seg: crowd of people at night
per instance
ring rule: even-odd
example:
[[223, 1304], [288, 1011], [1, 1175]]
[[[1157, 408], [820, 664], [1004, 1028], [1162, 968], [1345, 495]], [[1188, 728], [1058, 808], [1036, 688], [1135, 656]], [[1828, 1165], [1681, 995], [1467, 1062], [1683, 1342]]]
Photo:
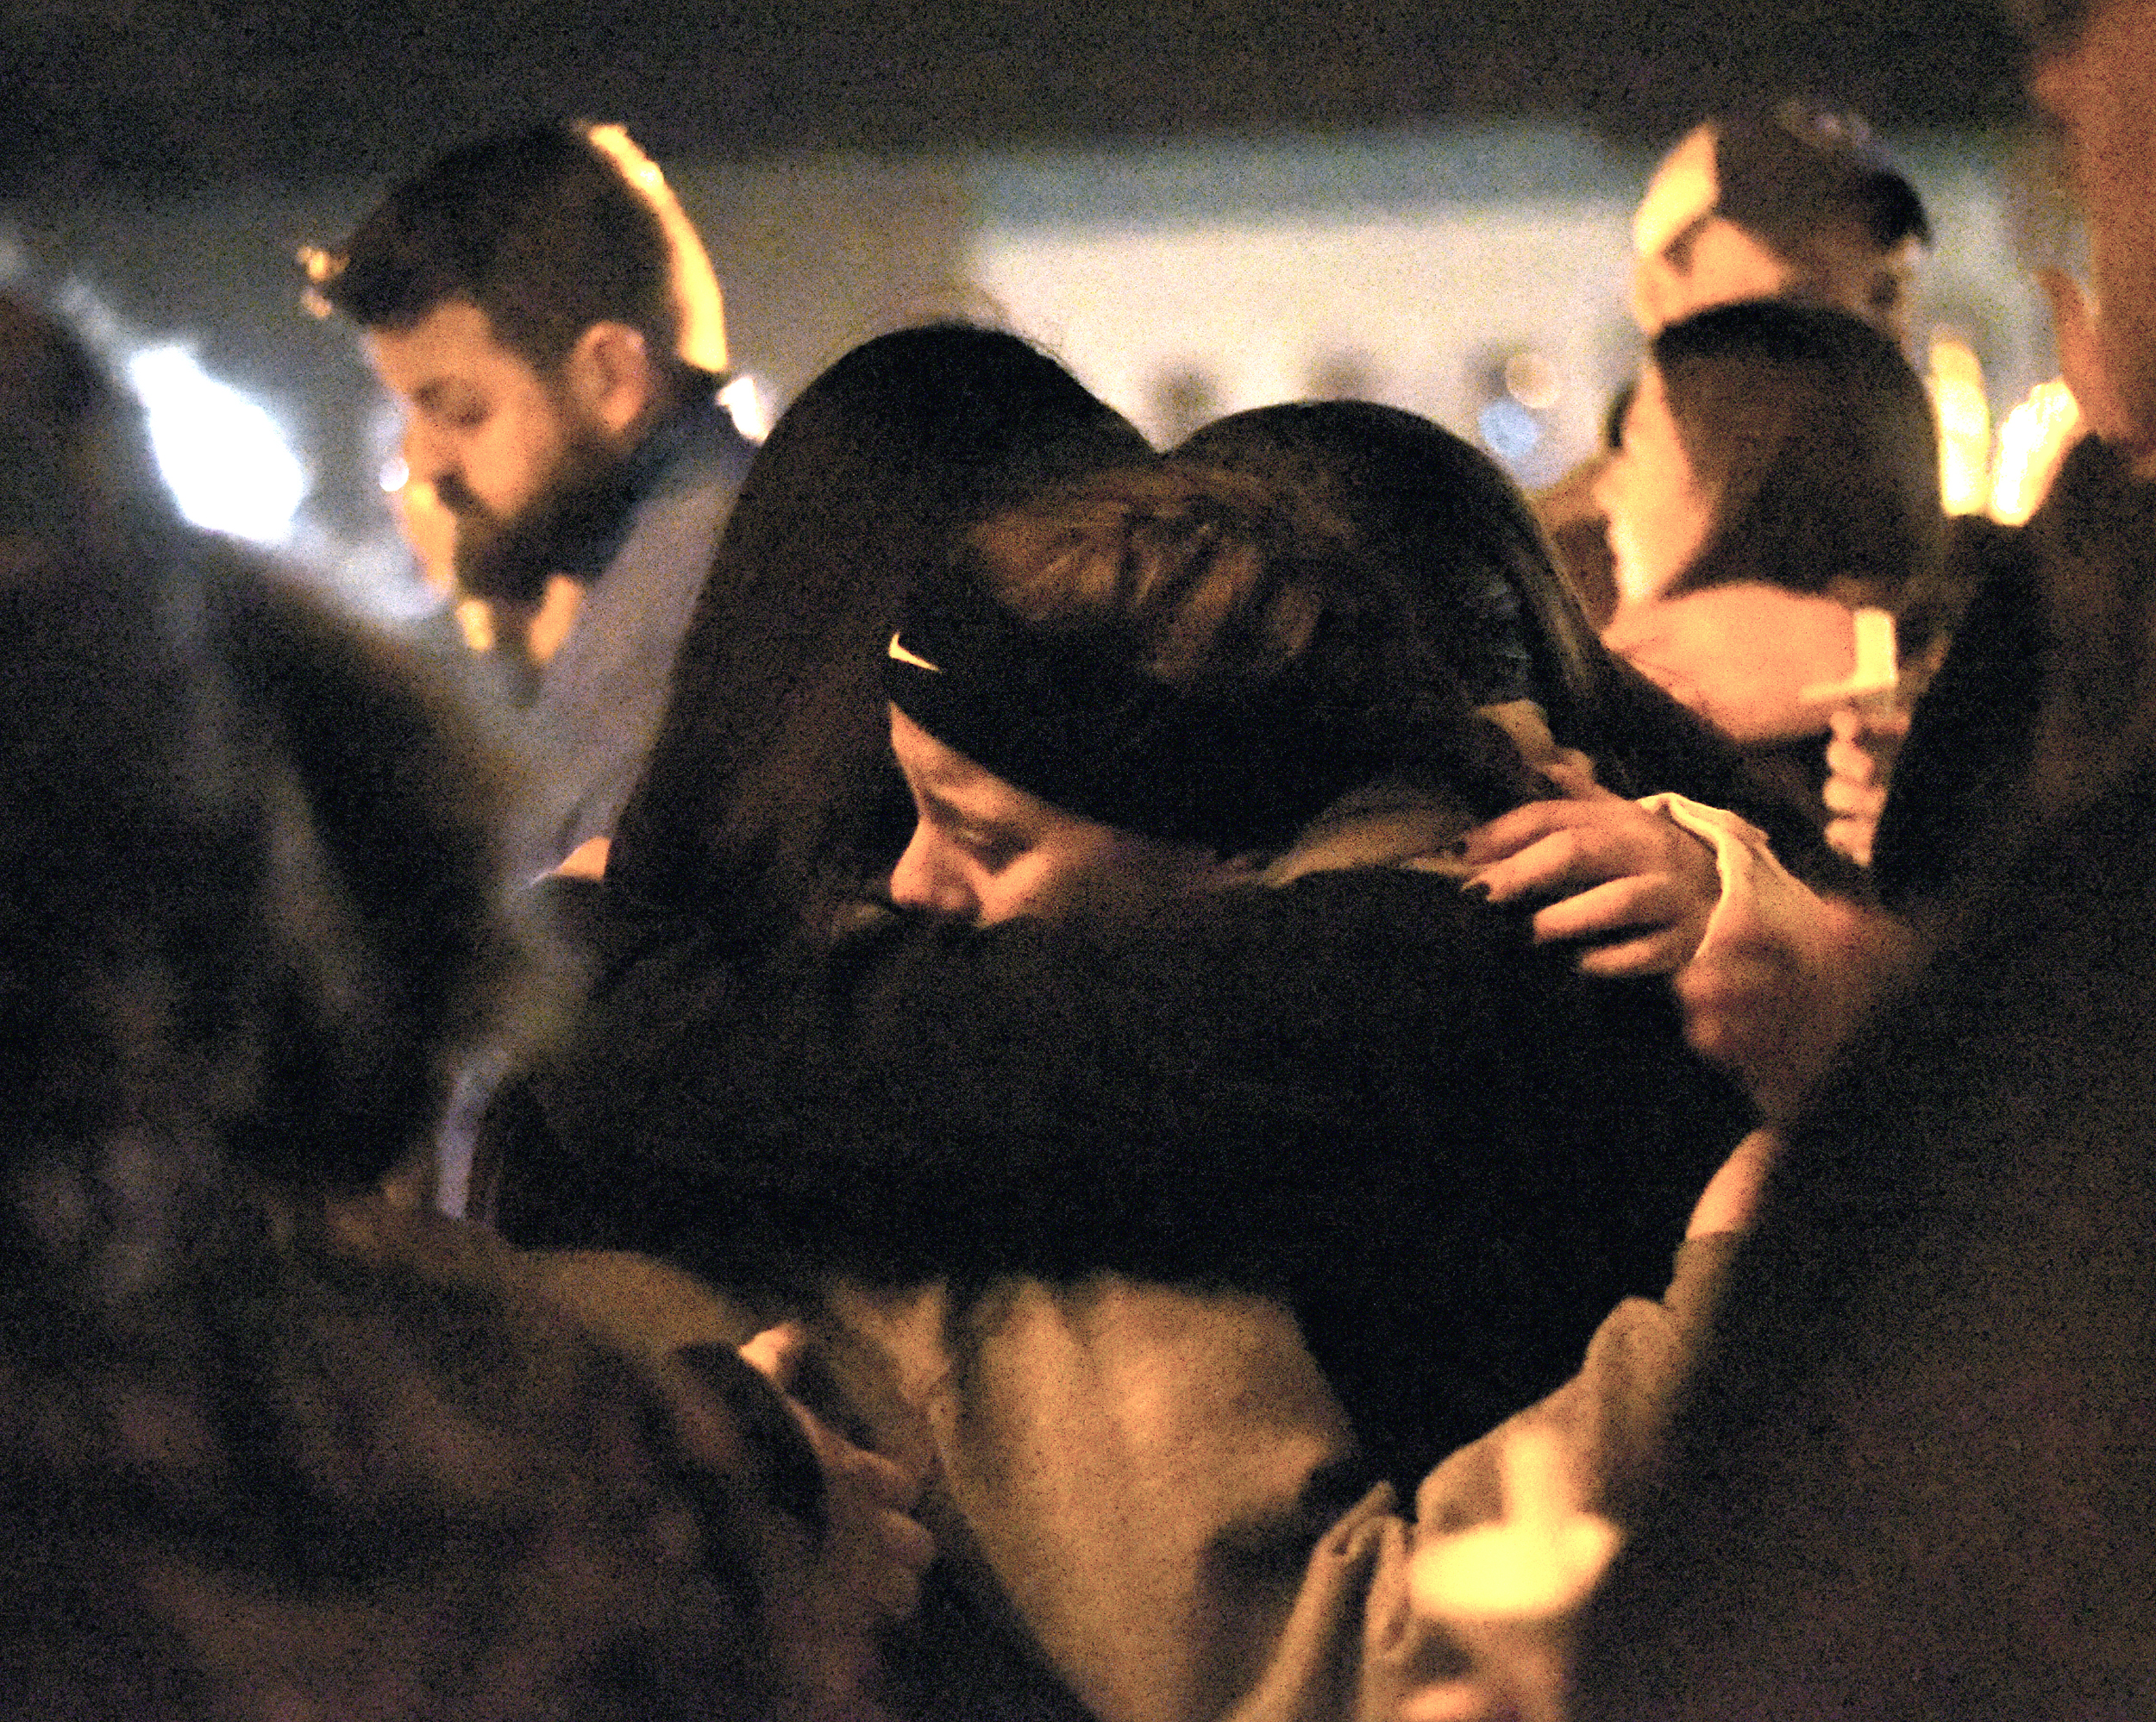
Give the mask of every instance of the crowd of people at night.
[[2156, 1706], [2156, 0], [2018, 0], [2030, 80], [2087, 236], [2087, 281], [2044, 278], [2078, 426], [2025, 525], [1946, 513], [1934, 409], [1906, 351], [1930, 227], [1918, 191], [1857, 117], [1793, 101], [1708, 118], [1663, 160], [1633, 223], [1639, 361], [1593, 460], [1532, 497], [1472, 442], [1395, 405], [1319, 399], [1232, 413], [1163, 450], [1021, 334], [957, 321], [892, 329], [837, 358], [752, 445], [727, 416], [718, 282], [661, 175], [618, 128], [565, 122], [466, 143], [398, 185], [305, 275], [404, 411], [407, 528], [478, 626], [448, 649], [348, 615], [265, 554], [183, 523], [160, 490], [133, 399], [49, 307], [0, 296], [0, 655], [8, 667], [0, 980], [9, 1099], [0, 1322], [0, 1709], [64, 1719], [773, 1719], [786, 1722], [1401, 1722], [1758, 1715], [2132, 1717]]

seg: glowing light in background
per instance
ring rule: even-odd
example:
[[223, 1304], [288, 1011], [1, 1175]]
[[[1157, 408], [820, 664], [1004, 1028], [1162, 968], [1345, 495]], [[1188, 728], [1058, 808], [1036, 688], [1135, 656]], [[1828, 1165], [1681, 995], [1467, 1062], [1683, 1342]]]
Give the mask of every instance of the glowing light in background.
[[1526, 459], [1542, 441], [1543, 429], [1532, 410], [1508, 397], [1487, 404], [1477, 416], [1477, 427], [1487, 447], [1507, 463], [1518, 463]]
[[1990, 487], [1991, 425], [1982, 365], [1968, 340], [1958, 332], [1942, 329], [1931, 339], [1929, 385], [1938, 426], [1942, 504], [1949, 514], [1969, 515], [1984, 509]]
[[1492, 355], [1482, 377], [1485, 402], [1476, 413], [1476, 428], [1485, 447], [1510, 469], [1516, 480], [1531, 485], [1554, 477], [1553, 466], [1560, 460], [1552, 446], [1553, 413], [1564, 394], [1562, 376], [1556, 365], [1544, 354], [1531, 348]]
[[1507, 392], [1523, 406], [1535, 412], [1546, 411], [1558, 404], [1562, 388], [1562, 376], [1555, 365], [1542, 354], [1532, 350], [1515, 353], [1505, 361], [1502, 374]]
[[727, 410], [738, 433], [746, 440], [760, 446], [770, 434], [774, 417], [772, 404], [761, 390], [754, 376], [745, 372], [736, 376], [718, 391], [718, 402]]
[[2078, 404], [2062, 380], [2040, 383], [2026, 399], [2010, 411], [2000, 427], [1997, 454], [1989, 511], [1993, 518], [2009, 526], [2023, 524], [2042, 499], [2065, 451], [2082, 429], [2082, 416]]
[[145, 407], [153, 452], [162, 477], [184, 517], [198, 526], [271, 545], [285, 542], [310, 485], [305, 468], [266, 410], [236, 389], [206, 374], [184, 345], [168, 344], [141, 348], [124, 361], [128, 380]]
[[648, 203], [667, 234], [672, 257], [673, 287], [681, 315], [679, 356], [704, 370], [718, 373], [727, 369], [728, 359], [721, 290], [699, 235], [681, 209], [662, 172], [618, 124], [588, 125], [584, 134], [593, 147], [611, 160], [630, 185]]

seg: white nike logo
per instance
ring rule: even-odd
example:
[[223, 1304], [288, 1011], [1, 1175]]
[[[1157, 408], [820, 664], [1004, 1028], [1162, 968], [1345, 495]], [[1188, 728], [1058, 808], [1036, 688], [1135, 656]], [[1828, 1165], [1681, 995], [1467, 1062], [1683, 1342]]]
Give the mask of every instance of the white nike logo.
[[887, 655], [893, 660], [912, 666], [931, 673], [941, 673], [940, 667], [917, 654], [902, 644], [899, 632], [894, 631], [887, 650]]

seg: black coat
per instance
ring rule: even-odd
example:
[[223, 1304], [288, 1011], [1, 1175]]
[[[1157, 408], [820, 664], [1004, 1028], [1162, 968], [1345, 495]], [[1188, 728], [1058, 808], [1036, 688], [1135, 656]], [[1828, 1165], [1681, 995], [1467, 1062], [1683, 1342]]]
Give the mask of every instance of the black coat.
[[966, 1288], [1004, 1273], [1069, 1280], [1095, 1270], [1266, 1292], [1287, 1301], [1379, 1466], [1405, 1480], [1568, 1376], [1598, 1320], [1625, 1294], [1659, 1293], [1691, 1203], [1748, 1121], [1743, 1102], [1685, 1050], [1664, 986], [1583, 980], [1566, 953], [1532, 950], [1518, 917], [1470, 903], [1438, 875], [1369, 868], [1216, 895], [1147, 924], [1014, 923], [979, 932], [892, 917], [834, 949], [799, 943], [758, 961], [716, 942], [661, 947], [626, 965], [586, 1026], [580, 1056], [536, 1086], [538, 1124], [511, 1154], [500, 1218], [517, 1242], [644, 1248], [732, 1287], [780, 1289], [837, 1271], [892, 1285], [950, 1277]]

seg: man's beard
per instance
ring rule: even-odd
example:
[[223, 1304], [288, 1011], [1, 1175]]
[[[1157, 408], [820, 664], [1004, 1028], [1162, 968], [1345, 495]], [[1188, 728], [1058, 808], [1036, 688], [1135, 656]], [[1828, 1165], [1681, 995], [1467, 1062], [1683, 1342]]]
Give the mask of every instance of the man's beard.
[[623, 458], [587, 427], [571, 424], [559, 459], [537, 491], [512, 516], [498, 517], [466, 487], [458, 474], [446, 473], [436, 482], [437, 495], [456, 518], [454, 565], [459, 585], [472, 597], [521, 604], [537, 604], [543, 597], [548, 579], [558, 573], [589, 579], [634, 499]]

